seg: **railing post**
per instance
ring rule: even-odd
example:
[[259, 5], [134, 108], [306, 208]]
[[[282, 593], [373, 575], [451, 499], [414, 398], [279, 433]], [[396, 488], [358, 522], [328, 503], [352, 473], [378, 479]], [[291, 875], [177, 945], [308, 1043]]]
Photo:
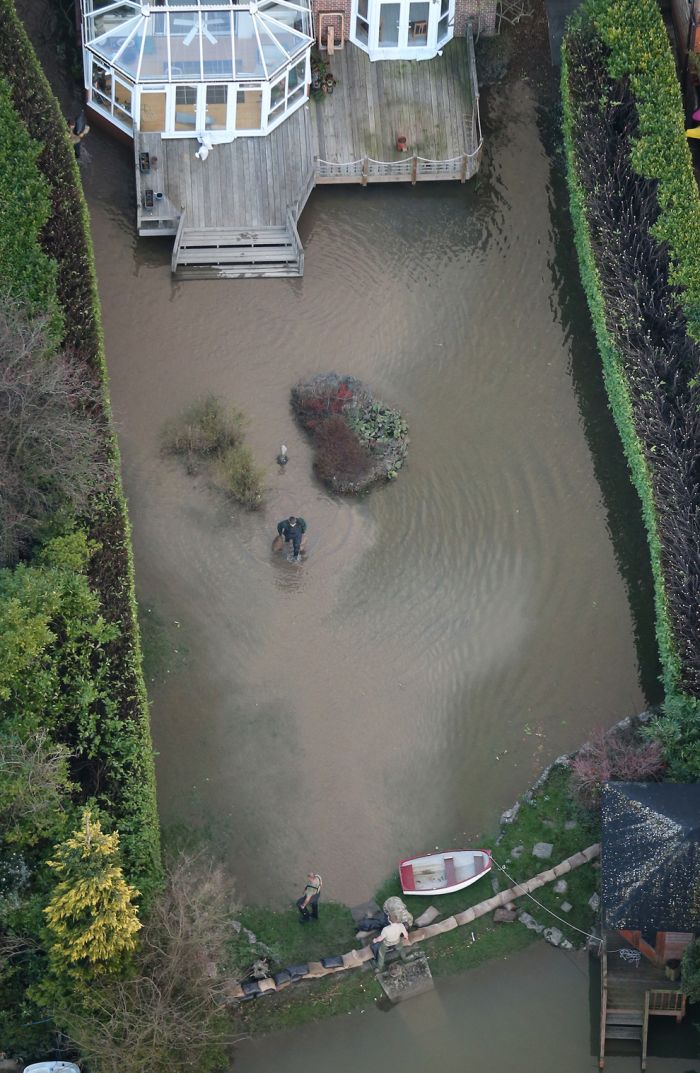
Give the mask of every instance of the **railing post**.
[[462, 165], [461, 170], [460, 181], [463, 185], [466, 182], [468, 175], [468, 162], [469, 160], [467, 152], [462, 155]]
[[418, 159], [416, 154], [414, 154], [412, 159], [411, 180], [412, 185], [416, 186], [417, 178], [417, 169]]
[[368, 182], [368, 158], [369, 157], [365, 156], [362, 161], [361, 182], [361, 186], [366, 186]]

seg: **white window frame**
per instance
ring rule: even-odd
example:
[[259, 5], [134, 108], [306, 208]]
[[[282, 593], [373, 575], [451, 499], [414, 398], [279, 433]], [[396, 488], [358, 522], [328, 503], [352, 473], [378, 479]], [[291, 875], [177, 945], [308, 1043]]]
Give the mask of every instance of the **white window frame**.
[[[432, 58], [454, 37], [455, 0], [449, 0], [449, 8], [447, 18], [448, 32], [442, 40], [438, 41], [438, 31], [440, 20], [440, 0], [427, 0], [429, 6], [428, 33], [426, 44], [419, 46], [409, 46], [407, 41], [410, 6], [411, 0], [368, 0], [368, 19], [360, 17], [369, 24], [368, 42], [364, 43], [357, 37], [358, 0], [352, 0], [349, 38], [353, 44], [368, 54], [372, 61], [387, 59], [423, 59]], [[379, 41], [380, 11], [382, 2], [397, 2], [400, 6], [399, 44], [395, 46], [380, 46]]]

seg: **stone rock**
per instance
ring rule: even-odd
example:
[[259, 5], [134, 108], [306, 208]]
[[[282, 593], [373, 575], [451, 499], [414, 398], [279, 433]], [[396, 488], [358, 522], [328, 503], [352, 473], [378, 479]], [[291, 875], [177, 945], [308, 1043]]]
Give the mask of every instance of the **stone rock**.
[[528, 930], [532, 930], [539, 934], [541, 934], [544, 930], [544, 926], [539, 924], [528, 912], [519, 912], [518, 919]]
[[556, 827], [555, 820], [547, 819], [546, 818], [541, 821], [543, 826], [551, 829]]
[[240, 921], [234, 920], [231, 923], [231, 924], [236, 934], [240, 934], [242, 929], [242, 925]]
[[433, 906], [429, 906], [420, 916], [415, 919], [415, 923], [420, 929], [431, 924], [441, 915], [439, 910]]
[[558, 894], [562, 894], [566, 892], [568, 888], [568, 883], [564, 878], [557, 880], [553, 887], [553, 891]]
[[578, 827], [578, 821], [574, 819], [571, 819], [564, 822], [564, 829], [568, 831], [572, 830]]
[[363, 919], [376, 916], [380, 911], [380, 907], [373, 899], [351, 909], [351, 914], [355, 923], [359, 923]]
[[520, 802], [516, 802], [512, 807], [504, 811], [500, 818], [500, 825], [506, 825], [512, 823], [516, 818], [520, 810]]
[[495, 874], [491, 874], [491, 884], [493, 893], [495, 894], [499, 893], [500, 889], [500, 883], [499, 876]]
[[562, 902], [560, 907], [561, 911], [565, 913], [569, 913], [573, 908], [572, 904], [567, 901]]
[[424, 955], [419, 955], [409, 962], [398, 961], [391, 964], [382, 972], [377, 974], [376, 978], [391, 1003], [395, 1004], [401, 1002], [430, 990], [434, 987], [432, 977], [427, 959]]
[[587, 902], [589, 906], [593, 912], [597, 912], [600, 906], [600, 898], [598, 894], [594, 893]]
[[564, 938], [562, 931], [555, 927], [549, 927], [544, 929], [543, 934], [545, 941], [556, 947], [560, 946]]
[[510, 859], [516, 860], [520, 858], [524, 852], [525, 848], [524, 845], [518, 845], [511, 850], [510, 855]]
[[538, 842], [533, 846], [532, 854], [535, 858], [543, 860], [548, 860], [551, 858], [553, 850], [553, 844], [544, 842]]
[[509, 909], [502, 907], [494, 911], [493, 919], [495, 923], [510, 923], [515, 921], [517, 917], [517, 912], [513, 909]]
[[257, 941], [256, 935], [249, 929], [244, 927], [242, 930], [248, 941], [253, 946]]

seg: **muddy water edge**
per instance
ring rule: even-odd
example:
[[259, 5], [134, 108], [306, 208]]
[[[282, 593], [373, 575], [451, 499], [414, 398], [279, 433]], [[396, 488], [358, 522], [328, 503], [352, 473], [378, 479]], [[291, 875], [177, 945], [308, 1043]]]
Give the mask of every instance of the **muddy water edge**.
[[[307, 256], [303, 280], [172, 282], [168, 241], [135, 240], [132, 153], [105, 134], [93, 132], [83, 170], [95, 244], [113, 402], [133, 527], [138, 596], [165, 658], [149, 677], [162, 820], [212, 824], [245, 899], [280, 906], [286, 904], [310, 865], [324, 872], [327, 895], [353, 904], [368, 897], [400, 856], [444, 843], [460, 844], [494, 828], [498, 814], [554, 755], [574, 747], [591, 727], [639, 710], [656, 690], [649, 582], [641, 523], [606, 407], [561, 203], [560, 163], [547, 138], [555, 118], [541, 102], [556, 99], [545, 66], [538, 86], [522, 72], [486, 94], [486, 154], [480, 177], [472, 184], [318, 189], [299, 224]], [[353, 374], [407, 414], [411, 436], [409, 464], [396, 483], [357, 501], [328, 497], [311, 475], [309, 448], [289, 415], [289, 389], [296, 380], [327, 369]], [[264, 509], [248, 514], [231, 506], [158, 450], [162, 423], [209, 391], [240, 406], [250, 416], [249, 443], [269, 473]], [[301, 568], [270, 557], [274, 522], [292, 511], [309, 521], [309, 559]], [[289, 445], [290, 463], [283, 472], [273, 465], [280, 441]]]

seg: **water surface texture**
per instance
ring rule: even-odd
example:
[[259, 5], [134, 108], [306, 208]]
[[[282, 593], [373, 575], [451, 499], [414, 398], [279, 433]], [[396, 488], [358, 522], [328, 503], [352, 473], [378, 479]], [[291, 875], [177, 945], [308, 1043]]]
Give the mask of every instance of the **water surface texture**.
[[[598, 1068], [587, 1018], [589, 993], [587, 959], [583, 953], [566, 953], [541, 944], [516, 956], [498, 961], [453, 979], [436, 979], [436, 989], [382, 1014], [372, 1003], [368, 1009], [314, 1025], [240, 1044], [234, 1068], [242, 1073], [267, 1073], [284, 1068], [285, 1073], [306, 1073], [310, 1069], [331, 1069], [336, 1073], [383, 1073], [388, 1069], [400, 1069], [402, 1073], [486, 1071], [490, 1073], [590, 1073]], [[654, 1018], [650, 1036], [652, 1056], [648, 1060], [647, 1073], [699, 1073], [699, 1061], [652, 1057], [663, 1018]], [[606, 1073], [639, 1073], [639, 1054], [630, 1049], [630, 1057], [607, 1057]]]
[[[315, 191], [300, 223], [307, 256], [304, 280], [171, 282], [168, 243], [133, 239], [132, 162], [128, 151], [96, 134], [85, 175], [92, 216], [113, 403], [132, 518], [138, 595], [166, 623], [182, 658], [151, 686], [160, 802], [164, 820], [215, 821], [244, 898], [286, 904], [310, 866], [323, 872], [327, 895], [354, 903], [368, 896], [401, 856], [443, 844], [464, 844], [486, 831], [547, 761], [578, 744], [589, 728], [642, 709], [644, 700], [633, 618], [572, 375], [570, 331], [561, 314], [547, 159], [526, 84], [519, 84], [498, 100], [482, 177], [470, 186], [327, 188]], [[410, 461], [397, 482], [359, 500], [333, 499], [312, 479], [310, 449], [289, 414], [289, 389], [300, 378], [329, 369], [366, 379], [380, 397], [402, 409], [410, 423]], [[269, 494], [263, 511], [249, 514], [232, 507], [158, 450], [161, 423], [209, 391], [235, 403], [250, 416], [249, 443], [268, 468]], [[293, 511], [309, 521], [309, 560], [300, 568], [270, 555], [274, 524]], [[281, 441], [289, 446], [290, 463], [283, 472], [273, 463]], [[630, 517], [636, 545], [643, 545], [638, 520]]]

